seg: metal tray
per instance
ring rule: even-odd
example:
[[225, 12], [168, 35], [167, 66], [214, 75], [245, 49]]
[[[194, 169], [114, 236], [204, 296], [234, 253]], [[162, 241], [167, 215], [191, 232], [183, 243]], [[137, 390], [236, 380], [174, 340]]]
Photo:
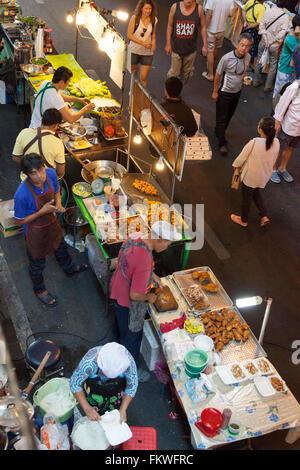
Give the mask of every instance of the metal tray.
[[[226, 345], [224, 347], [222, 351], [218, 352], [221, 362], [223, 365], [231, 363], [235, 363], [251, 359], [255, 359], [259, 357], [266, 357], [267, 355], [263, 348], [259, 343], [251, 329], [249, 328], [250, 332], [250, 336], [246, 342], [237, 342], [236, 340], [232, 340]], [[245, 322], [245, 320], [237, 308], [229, 305], [228, 309], [234, 311], [238, 318]], [[215, 312], [219, 312], [223, 309], [214, 309]], [[200, 317], [201, 320], [201, 314]]]
[[[213, 273], [209, 267], [200, 267], [182, 271], [176, 272], [172, 274], [174, 281], [184, 297], [186, 298], [183, 290], [193, 285], [198, 284], [204, 295], [207, 297], [210, 309], [211, 310], [219, 309], [232, 306], [233, 302], [232, 301], [221, 284]], [[219, 288], [218, 292], [214, 293], [210, 293], [202, 289], [202, 284], [196, 280], [192, 278], [192, 273], [199, 270], [209, 272], [212, 281], [218, 284]], [[190, 305], [188, 301], [186, 302]]]
[[114, 136], [110, 138], [106, 137], [104, 132], [100, 126], [99, 128], [100, 132], [102, 136], [103, 136], [106, 141], [112, 141], [124, 139], [128, 137], [126, 130], [124, 135], [119, 137], [118, 136]]
[[[127, 173], [122, 180], [121, 185], [124, 191], [132, 200], [134, 204], [143, 202], [144, 198], [155, 201], [159, 201], [166, 204], [170, 204], [169, 200], [153, 177], [149, 174], [135, 173]], [[140, 181], [145, 181], [151, 184], [156, 188], [159, 193], [159, 196], [154, 196], [145, 194], [133, 187], [133, 183], [135, 179], [142, 180]]]
[[[149, 232], [149, 228], [144, 222], [142, 218], [138, 216], [130, 216], [123, 219], [117, 219], [110, 222], [103, 222], [103, 224], [97, 224], [97, 232], [98, 236], [102, 239], [105, 244], [110, 245], [121, 243], [128, 238], [129, 234], [135, 232], [128, 232], [124, 225], [125, 223], [127, 228], [127, 223], [128, 219], [136, 219], [136, 222], [140, 224], [141, 228], [140, 233], [145, 233]], [[105, 226], [109, 227], [109, 226], [113, 224], [117, 224], [116, 233], [116, 239], [107, 239], [105, 233]], [[103, 228], [100, 226], [103, 225]]]

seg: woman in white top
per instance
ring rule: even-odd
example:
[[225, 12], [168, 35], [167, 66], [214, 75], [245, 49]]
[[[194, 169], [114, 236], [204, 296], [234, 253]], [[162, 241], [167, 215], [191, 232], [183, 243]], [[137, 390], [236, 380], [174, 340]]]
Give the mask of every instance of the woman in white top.
[[147, 81], [153, 58], [154, 53], [156, 49], [156, 27], [157, 23], [156, 10], [156, 4], [151, 0], [140, 0], [136, 7], [134, 14], [131, 18], [128, 28], [128, 32], [127, 36], [130, 41], [129, 49], [131, 54], [131, 72], [134, 73], [138, 68], [138, 64], [140, 64], [140, 81], [146, 88], [147, 84]]
[[253, 198], [259, 212], [260, 218], [260, 226], [264, 227], [270, 223], [270, 219], [267, 216], [261, 193], [261, 188], [264, 188], [269, 180], [272, 173], [273, 166], [278, 156], [280, 146], [279, 141], [275, 136], [275, 120], [271, 117], [263, 117], [258, 124], [258, 132], [260, 136], [249, 141], [240, 154], [233, 163], [233, 168], [238, 168], [243, 167], [241, 176], [242, 202], [242, 212], [241, 216], [231, 214], [232, 221], [244, 227], [248, 227], [248, 216]]

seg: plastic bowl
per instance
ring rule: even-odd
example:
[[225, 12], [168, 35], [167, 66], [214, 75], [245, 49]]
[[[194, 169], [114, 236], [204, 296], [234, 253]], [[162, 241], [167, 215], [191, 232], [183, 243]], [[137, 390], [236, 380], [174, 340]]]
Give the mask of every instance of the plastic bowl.
[[187, 352], [184, 359], [186, 367], [190, 373], [199, 373], [203, 370], [204, 370], [208, 363], [208, 356], [207, 352], [204, 351], [199, 349], [194, 349], [192, 350]]
[[213, 340], [209, 336], [201, 334], [194, 338], [194, 343], [197, 349], [204, 350], [202, 351], [208, 352], [212, 351], [214, 348], [214, 344]]
[[191, 378], [199, 378], [201, 374], [200, 372], [194, 373], [189, 371], [187, 367], [186, 366], [185, 371], [186, 375]]

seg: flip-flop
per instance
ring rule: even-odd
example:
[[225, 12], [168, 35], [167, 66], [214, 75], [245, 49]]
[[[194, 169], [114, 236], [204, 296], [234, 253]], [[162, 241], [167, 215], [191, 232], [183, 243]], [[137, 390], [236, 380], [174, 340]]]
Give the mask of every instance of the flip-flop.
[[207, 71], [204, 71], [202, 74], [202, 76], [208, 80], [208, 81], [213, 82], [214, 80], [214, 79], [210, 77]]
[[76, 269], [70, 273], [67, 273], [66, 271], [67, 276], [71, 277], [81, 272], [85, 271], [88, 267], [88, 265], [84, 264], [80, 264], [82, 265], [76, 265], [79, 266], [79, 269], [76, 270]]
[[[36, 295], [39, 300], [46, 306], [50, 308], [56, 307], [58, 304], [57, 298], [52, 295], [48, 292], [49, 293], [41, 297], [37, 295]], [[52, 303], [50, 303], [52, 299], [53, 300], [55, 301]]]
[[269, 218], [265, 216], [266, 217], [263, 217], [260, 221], [260, 225], [261, 227], [265, 227], [270, 225], [270, 220]]
[[242, 222], [241, 217], [237, 215], [233, 214], [231, 214], [231, 220], [236, 223], [243, 227], [247, 227], [248, 225], [248, 223], [246, 223]]

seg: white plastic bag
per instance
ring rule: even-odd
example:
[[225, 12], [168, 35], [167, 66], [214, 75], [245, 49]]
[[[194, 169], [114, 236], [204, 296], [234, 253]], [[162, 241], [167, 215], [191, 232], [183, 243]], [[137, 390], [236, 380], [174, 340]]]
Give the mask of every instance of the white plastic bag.
[[269, 65], [269, 52], [268, 48], [265, 48], [259, 62], [260, 66], [261, 64], [262, 70], [265, 74], [266, 73]]
[[70, 450], [70, 445], [68, 429], [68, 425], [62, 425], [58, 419], [58, 418], [50, 414], [46, 414], [44, 417], [44, 424], [41, 429], [41, 442], [50, 450]]

